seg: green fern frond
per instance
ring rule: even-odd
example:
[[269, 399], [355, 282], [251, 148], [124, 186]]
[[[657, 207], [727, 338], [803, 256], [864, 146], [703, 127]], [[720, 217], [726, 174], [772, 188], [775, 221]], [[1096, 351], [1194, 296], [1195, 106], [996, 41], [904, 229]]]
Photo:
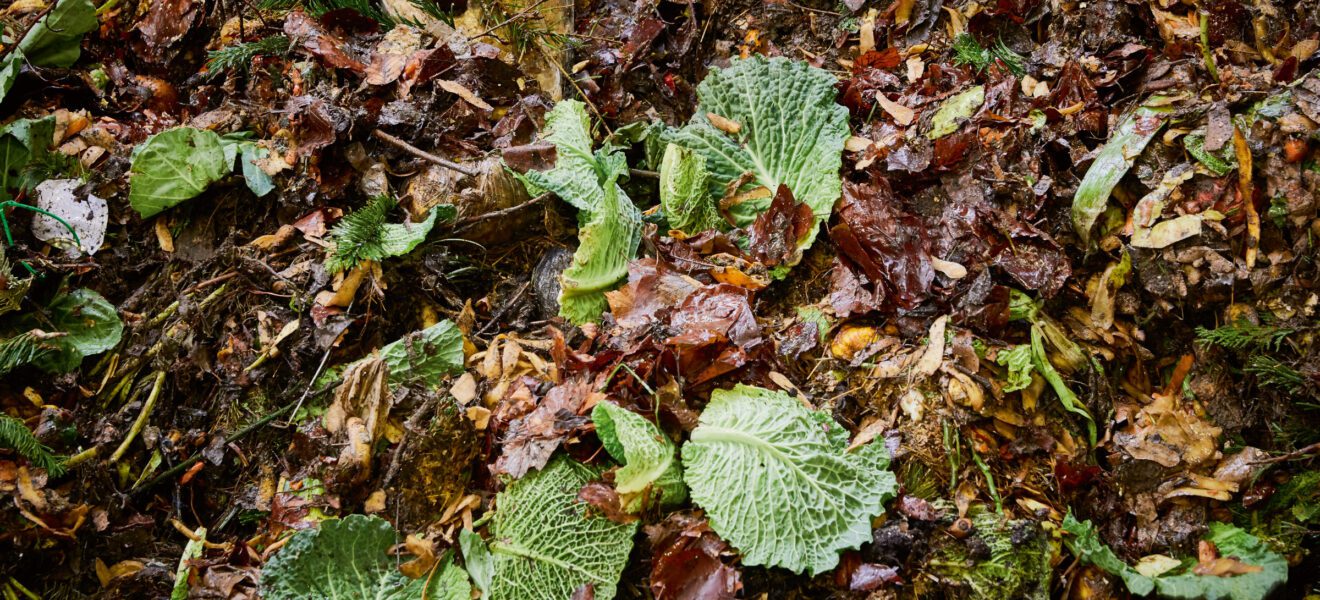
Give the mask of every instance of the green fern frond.
[[333, 227], [330, 236], [334, 244], [334, 251], [327, 260], [326, 267], [330, 272], [348, 271], [364, 260], [374, 260], [380, 258], [382, 253], [381, 240], [387, 221], [387, 215], [394, 204], [388, 196], [380, 195], [370, 200], [364, 207], [347, 215]]
[[275, 55], [284, 53], [289, 49], [290, 43], [288, 38], [283, 35], [275, 35], [257, 41], [236, 44], [209, 52], [206, 67], [209, 73], [213, 75], [230, 70], [246, 71], [249, 67], [253, 58], [259, 55]]
[[979, 72], [985, 69], [996, 60], [1000, 61], [1007, 69], [1015, 75], [1021, 76], [1025, 73], [1024, 58], [1012, 50], [1000, 39], [990, 48], [982, 47], [974, 37], [966, 32], [956, 37], [952, 46], [955, 53], [954, 60], [955, 64], [969, 65]]
[[0, 414], [0, 447], [9, 448], [25, 458], [36, 467], [44, 469], [51, 476], [57, 477], [64, 474], [65, 468], [62, 458], [57, 456], [37, 439], [22, 421], [4, 414]]
[[0, 341], [0, 376], [4, 376], [17, 367], [31, 363], [54, 351], [54, 347], [42, 343], [50, 334], [33, 331], [17, 335], [7, 339]]
[[1268, 325], [1261, 325], [1253, 324], [1247, 321], [1238, 321], [1232, 324], [1225, 325], [1212, 329], [1201, 327], [1196, 328], [1197, 338], [1203, 343], [1215, 345], [1232, 350], [1243, 350], [1260, 349], [1278, 351], [1285, 338], [1296, 330], [1275, 327]]
[[1306, 378], [1297, 370], [1272, 357], [1264, 355], [1251, 356], [1245, 367], [1244, 371], [1255, 376], [1259, 384], [1263, 386], [1279, 388], [1290, 393], [1296, 393], [1302, 390], [1306, 384]]

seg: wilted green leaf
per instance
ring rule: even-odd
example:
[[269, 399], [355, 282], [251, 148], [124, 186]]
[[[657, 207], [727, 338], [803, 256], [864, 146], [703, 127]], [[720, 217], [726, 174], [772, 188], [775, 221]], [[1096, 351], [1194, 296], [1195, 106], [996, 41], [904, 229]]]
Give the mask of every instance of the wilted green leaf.
[[39, 119], [17, 119], [0, 128], [0, 200], [12, 199], [10, 190], [29, 189], [35, 186], [38, 181], [32, 181], [28, 173], [29, 165], [42, 155], [50, 152], [49, 148], [53, 143], [55, 120], [53, 115]]
[[884, 511], [882, 503], [897, 491], [896, 478], [884, 469], [887, 463], [883, 447], [869, 444], [854, 452], [846, 452], [848, 433], [826, 414], [812, 411], [785, 393], [740, 384], [731, 390], [716, 390], [682, 452], [684, 470], [694, 503], [706, 510], [712, 528], [741, 552], [744, 564], [774, 566], [814, 575], [836, 567], [841, 550], [858, 547], [871, 539], [871, 519]]
[[319, 528], [299, 531], [264, 566], [261, 579], [262, 596], [268, 600], [449, 600], [469, 597], [470, 586], [462, 570], [446, 560], [439, 571], [429, 578], [411, 580], [398, 571], [397, 560], [386, 552], [400, 540], [395, 530], [387, 521], [375, 516], [351, 515], [342, 519], [324, 521]]
[[927, 134], [928, 138], [934, 140], [954, 132], [960, 127], [962, 121], [971, 117], [981, 106], [985, 100], [984, 86], [978, 85], [945, 100], [936, 111], [931, 120], [931, 128]]
[[1162, 97], [1155, 96], [1124, 119], [1089, 167], [1074, 197], [1072, 207], [1072, 218], [1074, 229], [1084, 244], [1089, 244], [1092, 229], [1098, 216], [1104, 212], [1113, 189], [1127, 172], [1135, 160], [1163, 126], [1172, 110], [1169, 106], [1162, 105]]
[[1063, 523], [1063, 528], [1075, 537], [1067, 539], [1068, 547], [1081, 561], [1092, 564], [1122, 579], [1131, 593], [1143, 596], [1155, 591], [1160, 597], [1178, 600], [1256, 600], [1267, 597], [1288, 579], [1288, 563], [1283, 557], [1273, 552], [1258, 538], [1231, 524], [1211, 522], [1206, 540], [1213, 544], [1221, 557], [1228, 557], [1261, 569], [1251, 573], [1221, 576], [1196, 574], [1193, 569], [1198, 563], [1194, 560], [1183, 561], [1183, 565], [1155, 577], [1146, 577], [1122, 561], [1101, 541], [1090, 521], [1078, 521], [1069, 513]]
[[232, 171], [233, 159], [227, 157], [220, 136], [211, 131], [180, 126], [151, 136], [134, 149], [132, 156], [129, 203], [145, 219], [201, 194], [213, 183], [222, 179]]
[[675, 446], [656, 425], [642, 416], [607, 402], [600, 402], [593, 408], [592, 417], [598, 437], [609, 454], [623, 465], [615, 475], [615, 489], [620, 496], [625, 510], [635, 513], [647, 507], [650, 500], [657, 498], [661, 506], [670, 506], [683, 502], [687, 496], [686, 486], [683, 481], [681, 468], [675, 454]]
[[1031, 350], [1031, 346], [1025, 344], [1006, 349], [999, 350], [996, 359], [997, 363], [1008, 368], [1008, 378], [1002, 391], [1011, 392], [1025, 389], [1030, 385], [1033, 368]]
[[[755, 175], [755, 183], [773, 192], [782, 184], [787, 185], [796, 201], [807, 204], [813, 211], [815, 224], [800, 246], [803, 250], [814, 242], [819, 223], [829, 216], [841, 193], [840, 169], [844, 141], [850, 136], [846, 109], [836, 103], [835, 77], [802, 61], [756, 55], [745, 59], [735, 59], [727, 69], [714, 68], [697, 88], [699, 104], [689, 124], [669, 134], [668, 139], [703, 155], [711, 175], [708, 187], [713, 198], [721, 199], [726, 185], [748, 171]], [[770, 197], [738, 204], [729, 210], [739, 226], [745, 227], [769, 207]], [[736, 122], [741, 128], [733, 135], [712, 125], [708, 113]]]
[[237, 158], [247, 187], [258, 197], [264, 196], [275, 188], [272, 178], [257, 165], [256, 161], [265, 158], [269, 155], [269, 150], [259, 145], [251, 139], [253, 133], [244, 131], [230, 134], [221, 137], [221, 142], [226, 154], [226, 160], [231, 163]]
[[175, 574], [175, 582], [169, 600], [187, 600], [190, 588], [189, 580], [190, 566], [189, 561], [200, 558], [205, 548], [207, 530], [203, 526], [193, 531], [198, 537], [190, 540], [185, 546]]
[[593, 154], [591, 147], [590, 123], [583, 102], [565, 100], [557, 103], [547, 116], [541, 139], [554, 143], [557, 150], [556, 167], [547, 171], [529, 171], [519, 176], [532, 195], [548, 190], [578, 209], [579, 244], [572, 261], [561, 276], [560, 315], [579, 325], [596, 321], [608, 306], [604, 293], [616, 287], [627, 276], [627, 264], [635, 255], [640, 242], [641, 214], [617, 183], [629, 168], [622, 153], [608, 147]]
[[66, 68], [72, 66], [79, 58], [82, 38], [85, 34], [95, 30], [98, 25], [94, 6], [90, 0], [59, 0], [49, 13], [35, 24], [18, 44], [17, 48], [22, 51], [27, 61], [36, 66]]
[[588, 506], [577, 499], [578, 491], [599, 474], [593, 469], [561, 456], [554, 459], [542, 470], [528, 475], [514, 482], [496, 497], [496, 510], [490, 524], [490, 542], [484, 543], [474, 534], [466, 533], [461, 541], [465, 560], [485, 600], [563, 600], [571, 597], [579, 587], [591, 583], [597, 600], [611, 600], [615, 595], [618, 582], [631, 550], [636, 524], [619, 524], [590, 512]]
[[462, 373], [464, 363], [463, 334], [455, 324], [447, 319], [407, 335], [381, 348], [381, 355], [389, 371], [388, 381], [393, 386], [419, 382], [428, 386], [438, 385], [442, 377]]
[[15, 47], [0, 59], [0, 102], [6, 97], [24, 63], [40, 67], [57, 67], [64, 68], [72, 66], [80, 56], [80, 48], [83, 35], [96, 29], [98, 23], [91, 0], [59, 0], [50, 12], [33, 25]]
[[1129, 592], [1141, 596], [1149, 594], [1154, 588], [1154, 582], [1125, 563], [1102, 541], [1090, 521], [1079, 521], [1069, 512], [1065, 517], [1062, 525], [1065, 531], [1075, 537], [1066, 538], [1067, 547], [1080, 561], [1092, 564], [1111, 574], [1121, 577]]
[[34, 359], [33, 364], [46, 371], [60, 373], [72, 371], [78, 367], [84, 357], [94, 355], [115, 347], [121, 339], [123, 325], [115, 307], [94, 291], [85, 288], [57, 295], [46, 309], [46, 320], [39, 320], [28, 314], [18, 322], [16, 329], [23, 331], [38, 329], [48, 332], [61, 332], [66, 334], [46, 340], [41, 343], [54, 350]]
[[726, 229], [727, 225], [719, 214], [715, 198], [710, 195], [707, 185], [709, 174], [706, 169], [706, 157], [671, 142], [666, 148], [659, 171], [660, 175], [659, 193], [662, 206], [670, 228], [692, 235], [711, 229]]
[[1213, 544], [1221, 556], [1234, 558], [1246, 564], [1261, 567], [1261, 571], [1229, 576], [1200, 575], [1190, 572], [1174, 575], [1165, 574], [1155, 578], [1156, 589], [1160, 596], [1179, 600], [1255, 600], [1268, 597], [1272, 591], [1288, 580], [1288, 563], [1283, 557], [1271, 551], [1261, 540], [1230, 524], [1210, 521], [1208, 534], [1205, 539]]

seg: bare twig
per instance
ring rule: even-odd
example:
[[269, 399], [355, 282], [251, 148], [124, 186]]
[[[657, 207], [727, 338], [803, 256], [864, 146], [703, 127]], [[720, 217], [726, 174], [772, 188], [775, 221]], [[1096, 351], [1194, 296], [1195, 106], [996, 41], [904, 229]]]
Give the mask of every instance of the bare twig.
[[468, 37], [469, 41], [473, 41], [491, 34], [495, 31], [525, 16], [549, 0], [539, 0], [538, 2], [516, 13], [507, 19], [499, 23], [476, 35]]
[[486, 213], [465, 218], [455, 224], [454, 232], [463, 231], [480, 222], [490, 219], [509, 215], [542, 202], [553, 195], [548, 192], [535, 197], [528, 201], [514, 206]]
[[532, 282], [529, 278], [529, 281], [523, 284], [510, 300], [504, 304], [504, 306], [494, 313], [488, 322], [478, 331], [472, 337], [476, 337], [485, 333], [490, 327], [496, 323], [519, 301]]
[[427, 152], [420, 149], [397, 137], [378, 129], [373, 131], [373, 134], [380, 139], [405, 151], [415, 156], [469, 176], [477, 176], [478, 172], [469, 168]]

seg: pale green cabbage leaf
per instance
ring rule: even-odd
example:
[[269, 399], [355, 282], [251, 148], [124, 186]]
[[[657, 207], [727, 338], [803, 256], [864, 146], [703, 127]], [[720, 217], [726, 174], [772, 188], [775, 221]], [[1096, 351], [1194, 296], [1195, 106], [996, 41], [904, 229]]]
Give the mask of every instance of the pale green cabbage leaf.
[[385, 520], [375, 516], [351, 515], [345, 518], [325, 521], [316, 529], [299, 531], [264, 566], [261, 579], [262, 597], [268, 600], [457, 600], [469, 598], [471, 588], [466, 573], [446, 559], [431, 576], [414, 580], [402, 575], [397, 566], [397, 559], [386, 552], [400, 540], [394, 528]]
[[1026, 389], [1031, 383], [1031, 374], [1033, 370], [1032, 349], [1030, 345], [1023, 344], [1009, 348], [1002, 349], [997, 353], [996, 362], [1000, 365], [1008, 368], [1008, 376], [1002, 392], [1011, 392]]
[[788, 394], [739, 384], [730, 390], [716, 390], [682, 453], [685, 476], [694, 502], [706, 511], [712, 529], [741, 552], [744, 564], [774, 566], [814, 575], [836, 567], [841, 550], [855, 548], [871, 539], [871, 519], [884, 511], [882, 503], [894, 495], [897, 485], [894, 475], [886, 470], [888, 458], [882, 445], [868, 444], [853, 452], [847, 452], [848, 433], [825, 413], [810, 410]]
[[631, 550], [637, 523], [619, 524], [591, 512], [589, 506], [577, 499], [578, 490], [598, 476], [597, 470], [561, 456], [552, 460], [543, 470], [529, 474], [513, 483], [496, 497], [496, 509], [489, 528], [490, 542], [485, 542], [475, 533], [464, 531], [460, 539], [467, 569], [486, 600], [566, 600], [580, 587], [590, 583], [598, 600], [610, 600], [615, 596], [618, 582]]
[[931, 128], [927, 134], [928, 138], [934, 140], [957, 131], [963, 121], [971, 117], [983, 104], [985, 100], [984, 86], [978, 85], [945, 100], [936, 111], [931, 120]]
[[[841, 194], [840, 171], [844, 141], [849, 137], [847, 110], [836, 103], [835, 77], [804, 62], [781, 57], [767, 58], [758, 55], [743, 59], [735, 59], [727, 69], [715, 69], [697, 86], [699, 104], [690, 122], [681, 129], [669, 132], [668, 140], [689, 148], [705, 158], [710, 172], [708, 191], [714, 199], [722, 198], [725, 186], [746, 172], [754, 173], [756, 185], [764, 186], [773, 193], [782, 183], [788, 186], [797, 202], [805, 203], [812, 209], [815, 223], [798, 248], [805, 249], [814, 241], [819, 223], [828, 217]], [[744, 202], [729, 208], [737, 225], [744, 228], [769, 207], [770, 197]], [[707, 116], [709, 112], [740, 124], [738, 134], [730, 134], [714, 126]]]
[[231, 172], [233, 161], [228, 157], [219, 135], [211, 131], [187, 127], [178, 127], [153, 135], [136, 147], [132, 154], [129, 203], [144, 218], [148, 218], [201, 194], [213, 183], [222, 179]]
[[578, 210], [579, 245], [570, 264], [561, 275], [560, 315], [577, 325], [597, 321], [608, 306], [604, 293], [615, 288], [627, 275], [627, 264], [635, 255], [641, 239], [641, 213], [618, 184], [620, 178], [628, 173], [628, 165], [623, 154], [610, 145], [593, 154], [589, 120], [583, 102], [563, 99], [548, 113], [541, 137], [556, 146], [557, 160], [555, 168], [545, 171], [529, 171], [519, 176], [532, 196], [550, 191]]
[[615, 474], [615, 489], [620, 496], [625, 510], [632, 513], [640, 512], [649, 506], [648, 502], [654, 499], [661, 506], [672, 506], [686, 501], [687, 491], [673, 443], [656, 425], [642, 416], [608, 402], [600, 402], [593, 408], [592, 417], [597, 434], [608, 453], [623, 465]]
[[720, 216], [714, 200], [708, 191], [707, 186], [710, 177], [706, 167], [705, 157], [677, 144], [669, 143], [665, 149], [660, 168], [659, 194], [662, 207], [670, 228], [692, 235], [711, 229], [727, 229], [728, 225]]

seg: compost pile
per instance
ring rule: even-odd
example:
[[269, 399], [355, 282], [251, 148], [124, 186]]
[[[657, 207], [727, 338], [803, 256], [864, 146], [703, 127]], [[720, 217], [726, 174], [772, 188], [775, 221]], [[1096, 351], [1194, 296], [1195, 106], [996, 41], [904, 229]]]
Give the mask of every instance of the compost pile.
[[0, 587], [3, 598], [533, 599], [910, 598], [1310, 598], [1320, 593], [1320, 5], [1316, 1], [748, 0], [15, 0], [0, 10]]

